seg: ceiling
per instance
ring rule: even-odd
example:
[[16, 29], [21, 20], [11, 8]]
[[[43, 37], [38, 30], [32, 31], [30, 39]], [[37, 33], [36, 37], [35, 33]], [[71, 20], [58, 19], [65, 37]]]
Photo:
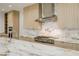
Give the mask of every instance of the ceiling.
[[0, 12], [5, 12], [3, 13], [13, 10], [19, 10], [25, 7], [33, 4], [34, 3], [0, 3]]

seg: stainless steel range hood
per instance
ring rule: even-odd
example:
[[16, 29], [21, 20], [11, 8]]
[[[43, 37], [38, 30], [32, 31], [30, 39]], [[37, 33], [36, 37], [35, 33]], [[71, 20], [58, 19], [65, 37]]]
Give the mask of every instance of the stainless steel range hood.
[[44, 21], [46, 20], [56, 16], [54, 12], [54, 8], [55, 10], [54, 6], [55, 8], [54, 3], [40, 3], [39, 6], [39, 19], [34, 20], [40, 23], [46, 22]]

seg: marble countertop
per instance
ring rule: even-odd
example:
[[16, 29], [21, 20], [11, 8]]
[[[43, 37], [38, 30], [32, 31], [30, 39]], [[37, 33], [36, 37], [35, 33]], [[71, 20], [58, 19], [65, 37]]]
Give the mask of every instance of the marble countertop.
[[59, 39], [55, 39], [53, 40], [60, 41], [71, 43], [74, 43], [79, 44], [79, 40], [75, 39], [67, 38], [61, 38]]
[[29, 42], [21, 40], [12, 39], [12, 41], [10, 42], [7, 41], [10, 39], [6, 38], [2, 38], [4, 37], [0, 38], [0, 55], [14, 56], [79, 56], [79, 51], [77, 51], [69, 49], [62, 48], [53, 46], [45, 45], [39, 43]]

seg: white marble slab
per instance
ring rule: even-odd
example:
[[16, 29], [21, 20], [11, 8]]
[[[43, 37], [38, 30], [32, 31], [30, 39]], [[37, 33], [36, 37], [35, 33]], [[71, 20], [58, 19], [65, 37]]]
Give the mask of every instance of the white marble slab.
[[58, 38], [60, 39], [55, 39], [55, 41], [61, 41], [70, 43], [74, 43], [79, 44], [79, 40], [68, 38]]
[[[39, 43], [29, 42], [21, 40], [12, 39], [12, 41], [8, 43], [8, 40], [10, 39], [6, 38], [0, 38], [0, 55], [14, 56], [79, 56], [79, 51], [72, 50], [70, 49], [66, 49], [53, 46], [45, 45]], [[1, 48], [2, 48], [2, 49], [1, 50]], [[3, 52], [2, 53], [2, 51], [3, 51]], [[4, 53], [4, 54], [3, 55], [3, 53]]]
[[54, 21], [47, 19], [49, 20], [45, 21], [46, 22], [42, 24], [42, 29], [39, 33], [38, 35], [41, 36], [48, 36], [46, 37], [50, 36], [48, 37], [54, 37], [59, 38], [54, 40], [67, 42], [71, 43], [75, 43], [79, 44], [79, 30], [74, 28], [66, 28], [62, 29], [58, 26], [57, 22], [52, 22]]

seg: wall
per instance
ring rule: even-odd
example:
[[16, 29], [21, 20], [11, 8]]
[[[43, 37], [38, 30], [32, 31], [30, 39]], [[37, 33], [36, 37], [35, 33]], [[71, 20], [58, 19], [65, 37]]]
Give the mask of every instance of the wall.
[[1, 13], [0, 11], [0, 33], [3, 33], [4, 31], [4, 13]]
[[78, 29], [79, 27], [79, 15], [78, 17], [79, 13], [79, 4], [75, 3], [77, 4], [73, 3], [68, 3], [70, 4], [66, 3], [57, 3], [59, 4], [55, 4], [55, 12], [58, 18], [58, 25], [62, 28], [76, 29]]

